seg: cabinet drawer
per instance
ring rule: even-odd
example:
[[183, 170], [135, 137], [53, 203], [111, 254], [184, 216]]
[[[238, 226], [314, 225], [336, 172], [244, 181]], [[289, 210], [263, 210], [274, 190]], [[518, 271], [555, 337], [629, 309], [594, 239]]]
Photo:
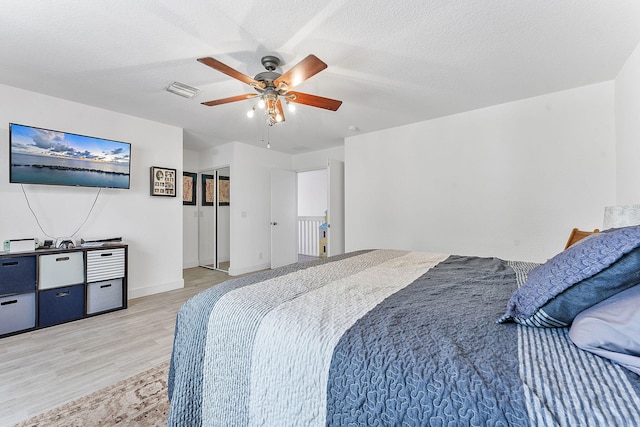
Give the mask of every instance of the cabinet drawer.
[[125, 276], [125, 248], [117, 248], [115, 249], [97, 250], [87, 251], [87, 282], [94, 282], [116, 278], [121, 278]]
[[43, 327], [66, 322], [84, 317], [85, 288], [83, 284], [74, 286], [51, 289], [39, 292], [38, 297], [38, 326]]
[[88, 284], [87, 291], [87, 314], [92, 314], [104, 311], [123, 307], [123, 278], [118, 279], [108, 280]]
[[84, 283], [84, 256], [83, 252], [65, 252], [39, 256], [39, 274], [38, 285], [39, 289], [48, 289], [63, 286]]
[[30, 293], [0, 298], [0, 335], [11, 333], [35, 327], [35, 292]]
[[34, 291], [36, 286], [36, 263], [35, 256], [26, 256], [22, 257], [9, 257], [0, 259], [0, 295], [4, 295], [22, 293]]

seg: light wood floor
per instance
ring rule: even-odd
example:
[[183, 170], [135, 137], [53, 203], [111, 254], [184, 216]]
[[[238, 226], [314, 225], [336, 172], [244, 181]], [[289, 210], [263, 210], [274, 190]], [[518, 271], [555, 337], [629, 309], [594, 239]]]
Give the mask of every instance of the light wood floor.
[[131, 300], [127, 309], [48, 328], [0, 339], [0, 426], [9, 426], [148, 369], [170, 358], [176, 312], [186, 300], [200, 291], [230, 278], [226, 273], [197, 267], [184, 270], [185, 288]]

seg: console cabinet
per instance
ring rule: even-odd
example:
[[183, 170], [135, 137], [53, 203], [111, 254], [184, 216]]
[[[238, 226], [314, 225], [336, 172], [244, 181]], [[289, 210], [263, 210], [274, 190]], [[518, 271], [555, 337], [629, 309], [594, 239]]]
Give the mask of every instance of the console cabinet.
[[125, 309], [127, 305], [127, 245], [110, 245], [106, 246], [66, 249], [46, 249], [12, 254], [0, 252], [0, 338], [6, 336], [63, 323], [116, 310]]

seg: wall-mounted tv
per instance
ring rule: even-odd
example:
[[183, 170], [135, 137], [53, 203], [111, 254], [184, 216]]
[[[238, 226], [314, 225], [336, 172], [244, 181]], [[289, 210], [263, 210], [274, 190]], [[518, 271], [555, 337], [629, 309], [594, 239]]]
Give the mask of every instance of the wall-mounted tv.
[[11, 123], [10, 128], [10, 183], [16, 183], [116, 188], [128, 189], [130, 185], [130, 144], [122, 142]]

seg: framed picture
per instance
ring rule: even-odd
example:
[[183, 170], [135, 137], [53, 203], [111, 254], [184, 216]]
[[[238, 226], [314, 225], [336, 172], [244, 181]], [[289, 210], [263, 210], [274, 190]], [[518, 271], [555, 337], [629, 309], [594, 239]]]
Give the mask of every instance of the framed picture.
[[218, 188], [219, 206], [230, 206], [230, 181], [228, 176], [218, 176]]
[[214, 175], [202, 174], [201, 177], [202, 199], [202, 206], [213, 206], [215, 201], [215, 179]]
[[176, 197], [176, 169], [167, 168], [152, 166], [150, 169], [150, 194], [153, 196], [159, 196]]
[[183, 205], [196, 205], [196, 200], [197, 174], [189, 172], [183, 172]]

